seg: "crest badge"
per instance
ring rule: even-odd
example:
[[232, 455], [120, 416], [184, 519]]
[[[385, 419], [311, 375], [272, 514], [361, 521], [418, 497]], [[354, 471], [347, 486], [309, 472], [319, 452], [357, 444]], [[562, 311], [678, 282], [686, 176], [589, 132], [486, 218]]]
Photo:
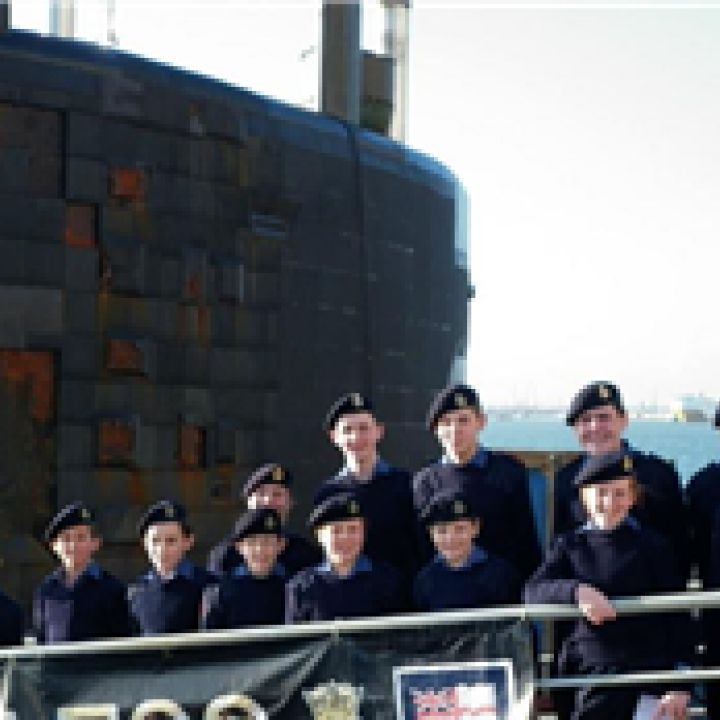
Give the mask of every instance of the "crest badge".
[[338, 683], [332, 680], [330, 682], [307, 691], [302, 692], [303, 697], [311, 712], [314, 720], [360, 720], [360, 705], [364, 689], [355, 687], [348, 683]]
[[352, 515], [358, 515], [360, 511], [360, 508], [358, 502], [354, 500], [350, 500], [348, 504], [348, 512]]
[[353, 393], [351, 399], [353, 406], [357, 408], [361, 408], [363, 405], [363, 400], [362, 396], [358, 393]]
[[468, 404], [466, 397], [460, 393], [455, 394], [455, 404], [457, 408], [465, 408]]
[[629, 455], [625, 455], [623, 459], [623, 467], [626, 472], [632, 472], [633, 468], [633, 463], [632, 459]]
[[282, 483], [284, 474], [282, 467], [277, 466], [273, 469], [272, 474], [273, 480], [277, 483]]
[[611, 394], [609, 388], [605, 385], [600, 385], [598, 388], [598, 394], [602, 399], [607, 400], [609, 399]]
[[275, 518], [272, 516], [268, 515], [265, 520], [265, 528], [268, 530], [274, 530], [275, 528]]
[[90, 515], [89, 511], [85, 508], [83, 507], [80, 512], [80, 513], [82, 520], [89, 521], [90, 519]]
[[462, 500], [456, 500], [453, 507], [455, 516], [461, 516], [466, 511], [465, 504]]

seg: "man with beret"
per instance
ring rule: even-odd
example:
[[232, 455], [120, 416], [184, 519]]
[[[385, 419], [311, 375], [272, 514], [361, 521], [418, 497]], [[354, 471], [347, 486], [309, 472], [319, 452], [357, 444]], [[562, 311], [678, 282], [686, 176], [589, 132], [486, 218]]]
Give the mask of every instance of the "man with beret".
[[331, 494], [320, 501], [312, 510], [308, 522], [324, 551], [324, 560], [320, 565], [300, 571], [287, 585], [286, 606], [286, 622], [291, 623], [308, 621], [383, 615], [399, 611], [404, 605], [400, 573], [392, 566], [374, 561], [363, 553], [366, 523], [364, 512], [359, 494], [349, 491]]
[[[284, 528], [287, 524], [293, 503], [291, 487], [292, 483], [292, 475], [288, 469], [277, 463], [269, 463], [260, 467], [253, 472], [243, 487], [242, 493], [248, 509], [270, 508], [276, 511]], [[285, 530], [282, 536], [282, 549], [279, 558], [289, 578], [301, 569], [319, 563], [322, 556], [318, 548], [303, 537]], [[207, 570], [219, 576], [225, 576], [238, 566], [243, 564], [243, 558], [238, 552], [232, 537], [227, 537], [210, 551], [207, 562]]]
[[555, 534], [566, 532], [582, 525], [586, 517], [572, 481], [584, 461], [590, 457], [623, 450], [631, 455], [640, 489], [638, 500], [631, 513], [641, 524], [649, 526], [667, 538], [676, 553], [682, 571], [687, 576], [689, 568], [689, 544], [686, 513], [678, 474], [672, 464], [654, 455], [641, 452], [633, 448], [622, 438], [628, 424], [628, 418], [620, 392], [614, 384], [599, 380], [583, 387], [572, 400], [566, 419], [567, 424], [573, 427], [584, 454], [558, 471], [555, 481]]
[[[720, 462], [712, 462], [693, 475], [687, 487], [687, 495], [692, 536], [692, 559], [697, 563], [704, 589], [720, 589]], [[720, 665], [720, 611], [705, 611], [702, 618], [705, 631], [703, 636], [706, 643], [706, 662], [711, 668]], [[720, 719], [720, 682], [707, 684], [707, 717]], [[714, 428], [720, 429], [720, 403], [712, 420]]]
[[81, 502], [75, 502], [60, 510], [47, 526], [44, 535], [45, 541], [60, 561], [60, 566], [43, 580], [34, 593], [33, 606], [33, 623], [38, 643], [54, 643], [126, 636], [129, 630], [129, 618], [125, 585], [98, 565], [94, 558], [102, 543], [95, 527], [94, 514]]
[[483, 542], [488, 551], [502, 557], [516, 568], [524, 580], [538, 565], [541, 557], [539, 541], [531, 506], [528, 473], [523, 465], [506, 454], [484, 448], [480, 445], [479, 436], [486, 425], [487, 419], [475, 390], [465, 384], [456, 384], [444, 389], [434, 399], [427, 414], [427, 426], [436, 436], [444, 452], [442, 460], [419, 471], [412, 480], [416, 511], [419, 515], [438, 492], [459, 491], [466, 495], [483, 520]]
[[149, 506], [138, 523], [138, 534], [151, 566], [149, 570], [128, 587], [128, 599], [134, 629], [138, 634], [149, 635], [154, 634], [187, 632], [199, 629], [202, 594], [205, 588], [217, 580], [214, 576], [190, 562], [186, 556], [194, 544], [194, 537], [187, 520], [187, 514], [183, 505], [165, 498]]
[[408, 471], [391, 466], [379, 456], [378, 445], [384, 436], [384, 426], [376, 419], [370, 399], [359, 393], [349, 393], [339, 398], [328, 410], [323, 426], [330, 440], [342, 454], [344, 463], [342, 469], [323, 483], [316, 495], [316, 503], [335, 492], [355, 491], [361, 499], [367, 523], [364, 553], [373, 560], [390, 564], [400, 571], [408, 587], [419, 566], [415, 517], [412, 494], [412, 478]]
[[[692, 661], [692, 628], [689, 613], [647, 614], [618, 619], [612, 598], [680, 592], [686, 587], [673, 551], [666, 539], [631, 515], [639, 489], [633, 455], [622, 449], [611, 453], [588, 456], [583, 461], [574, 479], [573, 485], [585, 510], [585, 523], [556, 538], [543, 563], [527, 582], [524, 601], [535, 604], [571, 604], [579, 607], [583, 617], [572, 624], [572, 631], [564, 639], [560, 657], [560, 672], [564, 675], [599, 675], [669, 669]], [[578, 690], [572, 720], [597, 720], [609, 718], [632, 718], [641, 692], [658, 693], [655, 717], [685, 718], [689, 696], [682, 685], [678, 690], [653, 685], [652, 689], [587, 687]]]
[[257, 508], [246, 511], [236, 522], [231, 536], [236, 549], [243, 559], [243, 563], [237, 566], [217, 585], [206, 590], [203, 603], [203, 615], [202, 628], [207, 629], [228, 629], [262, 625], [283, 624], [285, 616], [285, 584], [287, 576], [284, 567], [277, 560], [283, 546], [280, 516], [276, 511], [269, 508]]
[[469, 498], [459, 490], [437, 493], [421, 512], [420, 519], [430, 536], [437, 555], [419, 573], [412, 588], [415, 607], [419, 610], [430, 611], [453, 609], [490, 607], [518, 603], [520, 599], [521, 582], [519, 574], [508, 562], [497, 556], [490, 554], [478, 541], [482, 527], [482, 520], [474, 509]]

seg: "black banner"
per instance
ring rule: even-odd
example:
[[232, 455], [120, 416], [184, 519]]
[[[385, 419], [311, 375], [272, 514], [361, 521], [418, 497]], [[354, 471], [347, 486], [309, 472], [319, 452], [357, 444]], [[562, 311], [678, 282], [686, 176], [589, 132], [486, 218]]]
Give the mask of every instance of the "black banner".
[[515, 621], [463, 622], [407, 628], [380, 625], [370, 630], [345, 630], [342, 623], [311, 635], [296, 637], [282, 627], [267, 629], [260, 638], [250, 639], [243, 631], [195, 637], [200, 644], [187, 645], [181, 642], [160, 649], [149, 647], [141, 640], [112, 649], [84, 645], [81, 652], [46, 653], [41, 649], [6, 654], [5, 668], [6, 717], [22, 720], [167, 720], [222, 720], [255, 718], [343, 720], [430, 720], [480, 718], [484, 720], [526, 718], [532, 689], [531, 633], [528, 624]]

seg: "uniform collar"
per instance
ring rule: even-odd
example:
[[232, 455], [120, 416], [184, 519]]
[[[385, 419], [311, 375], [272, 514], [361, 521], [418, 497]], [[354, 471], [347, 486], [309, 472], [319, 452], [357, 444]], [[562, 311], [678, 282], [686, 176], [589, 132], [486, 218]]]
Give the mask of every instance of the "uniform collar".
[[[236, 578], [255, 577], [244, 562], [234, 568], [231, 572], [231, 577]], [[269, 576], [267, 577], [277, 577], [284, 578], [288, 575], [285, 567], [281, 562], [276, 562]]]
[[[391, 470], [391, 466], [386, 461], [380, 457], [378, 457], [369, 479], [371, 479], [379, 475], [386, 474]], [[340, 478], [355, 477], [355, 473], [345, 464], [338, 472], [336, 476]]]
[[178, 565], [175, 570], [171, 575], [165, 577], [161, 577], [155, 568], [151, 568], [145, 577], [150, 580], [158, 580], [162, 582], [168, 582], [177, 578], [191, 580], [194, 578], [195, 572], [194, 566], [187, 559], [183, 559]]
[[[73, 584], [73, 586], [86, 577], [96, 580], [100, 579], [102, 574], [102, 570], [99, 564], [95, 561], [91, 561], [87, 568], [78, 576]], [[65, 569], [61, 566], [55, 571], [54, 576], [59, 583], [64, 584], [66, 573]]]
[[[480, 446], [477, 451], [469, 461], [461, 466], [464, 467], [471, 467], [479, 469], [484, 469], [487, 465], [489, 456], [488, 452], [484, 447]], [[447, 455], [443, 455], [440, 460], [440, 463], [446, 465], [457, 465]]]
[[[629, 441], [622, 437], [621, 441], [621, 445], [619, 450], [629, 454], [634, 458], [638, 457], [642, 454], [639, 450], [630, 444]], [[583, 452], [582, 457], [586, 458], [590, 456], [588, 452]]]
[[584, 533], [592, 531], [605, 532], [609, 533], [623, 528], [627, 528], [634, 531], [640, 530], [641, 526], [640, 522], [632, 515], [628, 515], [614, 530], [607, 531], [597, 527], [591, 520], [586, 521], [579, 529], [579, 532]]
[[463, 565], [459, 567], [451, 567], [440, 554], [436, 554], [434, 561], [437, 564], [451, 571], [459, 571], [468, 569], [474, 566], [486, 562], [488, 557], [487, 553], [483, 548], [473, 545], [469, 556]]
[[[361, 554], [355, 564], [355, 565], [351, 571], [344, 579], [351, 578], [360, 573], [372, 571], [372, 563], [366, 555]], [[327, 560], [317, 567], [318, 572], [323, 575], [333, 576], [337, 576], [337, 573]]]

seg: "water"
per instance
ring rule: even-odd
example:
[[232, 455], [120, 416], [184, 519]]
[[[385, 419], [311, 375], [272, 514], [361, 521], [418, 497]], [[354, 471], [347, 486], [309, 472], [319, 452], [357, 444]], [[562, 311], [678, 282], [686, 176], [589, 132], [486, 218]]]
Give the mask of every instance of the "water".
[[[626, 437], [633, 446], [641, 450], [654, 453], [674, 462], [684, 482], [688, 481], [694, 472], [710, 462], [720, 460], [720, 431], [713, 429], [709, 423], [684, 423], [632, 420], [629, 425]], [[490, 448], [520, 450], [573, 451], [579, 449], [574, 432], [559, 420], [537, 419], [512, 420], [495, 418], [491, 415], [488, 425], [482, 436], [482, 443]]]

